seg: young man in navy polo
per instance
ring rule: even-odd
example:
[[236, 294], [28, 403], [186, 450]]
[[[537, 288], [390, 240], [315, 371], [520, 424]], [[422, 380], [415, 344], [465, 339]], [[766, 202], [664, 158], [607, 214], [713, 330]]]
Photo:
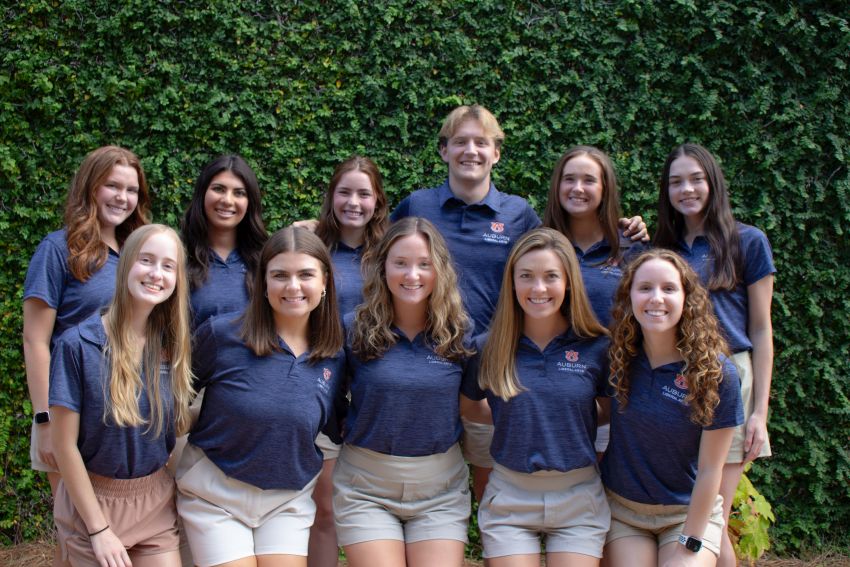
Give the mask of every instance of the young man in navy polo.
[[501, 146], [505, 136], [493, 114], [478, 104], [455, 108], [445, 120], [439, 133], [439, 152], [448, 169], [448, 179], [439, 187], [415, 191], [400, 203], [391, 216], [393, 221], [409, 216], [425, 217], [435, 224], [445, 238], [454, 261], [466, 310], [475, 324], [474, 333], [479, 334], [488, 328], [498, 298], [504, 266], [511, 248], [518, 237], [541, 224], [540, 219], [524, 198], [500, 192], [491, 181], [491, 170], [500, 158]]

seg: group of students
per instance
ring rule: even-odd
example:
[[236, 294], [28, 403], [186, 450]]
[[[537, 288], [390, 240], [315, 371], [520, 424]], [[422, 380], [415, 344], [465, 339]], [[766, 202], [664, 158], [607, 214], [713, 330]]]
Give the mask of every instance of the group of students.
[[[498, 191], [489, 179], [505, 137], [492, 113], [477, 105], [457, 107], [443, 122], [438, 147], [449, 174], [443, 186], [412, 192], [390, 214], [380, 172], [371, 159], [355, 156], [338, 165], [330, 181], [317, 223], [288, 227], [268, 236], [263, 225], [260, 191], [252, 169], [238, 156], [220, 156], [202, 170], [182, 224], [182, 240], [172, 228], [149, 223], [151, 197], [137, 156], [113, 145], [88, 154], [70, 185], [63, 229], [44, 238], [30, 264], [24, 291], [24, 354], [33, 410], [32, 463], [50, 478], [59, 543], [56, 565], [179, 566], [181, 534], [185, 534], [196, 566], [334, 566], [341, 545], [351, 566], [461, 566], [470, 512], [467, 460], [473, 465], [483, 552], [490, 566], [539, 565], [543, 535], [548, 565], [727, 565], [736, 563], [724, 525], [745, 462], [769, 453], [766, 420], [773, 352], [770, 310], [774, 268], [765, 234], [733, 219], [723, 174], [711, 153], [687, 143], [673, 150], [662, 168], [654, 248], [642, 243], [641, 218], [622, 219], [615, 171], [606, 153], [586, 145], [569, 149], [554, 167], [543, 224], [525, 199]], [[610, 443], [597, 444], [597, 428], [610, 420]]]

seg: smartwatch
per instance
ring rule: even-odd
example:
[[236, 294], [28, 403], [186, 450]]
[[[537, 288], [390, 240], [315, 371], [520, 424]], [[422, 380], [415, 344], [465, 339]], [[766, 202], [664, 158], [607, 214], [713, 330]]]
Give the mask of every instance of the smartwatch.
[[45, 424], [50, 422], [50, 415], [48, 411], [39, 412], [35, 413], [34, 418], [35, 423], [40, 425], [41, 424]]
[[702, 541], [696, 538], [682, 534], [680, 534], [678, 538], [679, 543], [685, 546], [685, 548], [694, 553], [699, 552], [702, 546]]

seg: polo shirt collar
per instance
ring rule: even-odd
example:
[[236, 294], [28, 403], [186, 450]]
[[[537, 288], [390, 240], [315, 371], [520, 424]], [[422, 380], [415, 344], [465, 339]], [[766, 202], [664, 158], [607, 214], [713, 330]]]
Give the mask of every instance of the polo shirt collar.
[[[472, 205], [485, 206], [496, 212], [500, 212], [500, 193], [495, 186], [491, 181], [487, 195], [480, 201]], [[439, 203], [441, 207], [445, 207], [447, 203], [453, 200], [465, 205], [463, 201], [455, 196], [451, 190], [448, 179], [438, 188]]]
[[102, 313], [99, 311], [82, 322], [79, 326], [79, 330], [81, 338], [88, 342], [97, 346], [102, 350], [107, 344], [107, 338], [104, 326], [101, 319]]

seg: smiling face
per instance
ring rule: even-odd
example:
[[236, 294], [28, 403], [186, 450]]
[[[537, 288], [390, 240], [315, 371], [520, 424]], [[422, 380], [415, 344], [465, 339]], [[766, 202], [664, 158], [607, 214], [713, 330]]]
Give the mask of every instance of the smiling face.
[[666, 260], [655, 258], [647, 261], [638, 267], [634, 275], [630, 291], [630, 297], [632, 310], [645, 335], [668, 335], [675, 341], [677, 327], [682, 316], [685, 298], [681, 275], [672, 263]]
[[204, 211], [210, 231], [229, 231], [234, 230], [244, 218], [248, 208], [248, 194], [243, 181], [231, 171], [224, 170], [212, 179], [204, 195]]
[[139, 179], [137, 170], [130, 166], [115, 164], [106, 179], [97, 189], [95, 193], [95, 201], [98, 220], [102, 229], [112, 231], [130, 217], [137, 205], [139, 196]]
[[686, 219], [701, 220], [704, 215], [708, 202], [710, 190], [705, 171], [695, 159], [686, 155], [682, 155], [671, 162], [668, 179], [668, 190], [670, 202], [674, 209], [683, 215]]
[[142, 244], [137, 257], [129, 271], [128, 280], [128, 291], [135, 305], [151, 308], [167, 300], [174, 291], [178, 275], [178, 260], [179, 256], [178, 245], [173, 236], [166, 233], [154, 233]]
[[562, 170], [559, 191], [559, 201], [562, 208], [571, 216], [577, 217], [596, 216], [603, 197], [602, 170], [599, 164], [587, 154], [582, 154], [574, 157], [565, 163]]
[[342, 174], [334, 190], [333, 197], [333, 213], [340, 226], [342, 232], [351, 231], [362, 231], [374, 215], [376, 203], [376, 196], [369, 175], [359, 170], [352, 170]]
[[274, 313], [274, 317], [277, 324], [284, 320], [306, 319], [323, 299], [322, 294], [326, 286], [324, 269], [321, 262], [316, 258], [307, 254], [295, 252], [285, 252], [275, 256], [267, 263], [266, 274], [267, 299]]
[[564, 318], [561, 309], [568, 287], [568, 279], [562, 262], [558, 255], [551, 249], [536, 249], [528, 252], [517, 259], [513, 271], [513, 282], [517, 301], [524, 314], [526, 325], [538, 322], [550, 322], [554, 318]]
[[491, 136], [487, 135], [481, 122], [475, 119], [464, 120], [447, 141], [446, 145], [440, 148], [441, 157], [448, 165], [450, 178], [464, 183], [478, 183], [489, 180], [492, 168], [499, 160], [500, 152]]
[[417, 233], [400, 238], [389, 248], [385, 265], [386, 282], [393, 300], [394, 309], [398, 310], [411, 306], [426, 307], [435, 285], [436, 275], [430, 252], [430, 248], [425, 238], [421, 234]]

